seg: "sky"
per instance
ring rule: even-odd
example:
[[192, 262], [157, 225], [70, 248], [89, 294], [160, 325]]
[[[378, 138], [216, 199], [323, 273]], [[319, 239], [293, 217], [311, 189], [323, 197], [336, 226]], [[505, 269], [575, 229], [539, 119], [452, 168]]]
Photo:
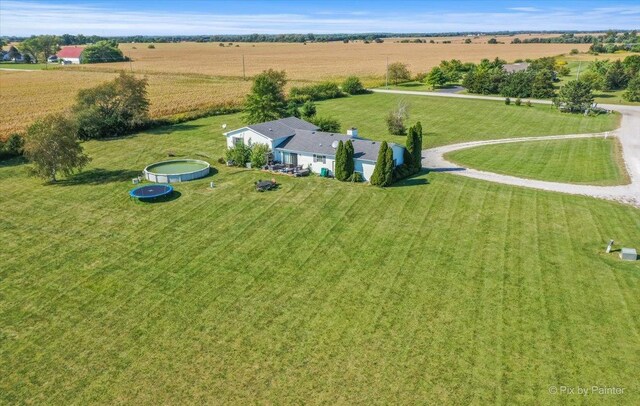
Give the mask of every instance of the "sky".
[[640, 1], [588, 0], [483, 1], [449, 0], [414, 1], [300, 0], [238, 0], [234, 1], [170, 0], [0, 0], [0, 36], [24, 36], [42, 34], [129, 35], [178, 35], [312, 33], [348, 33], [381, 32], [407, 33], [472, 32], [529, 30], [533, 31], [574, 30], [640, 29]]

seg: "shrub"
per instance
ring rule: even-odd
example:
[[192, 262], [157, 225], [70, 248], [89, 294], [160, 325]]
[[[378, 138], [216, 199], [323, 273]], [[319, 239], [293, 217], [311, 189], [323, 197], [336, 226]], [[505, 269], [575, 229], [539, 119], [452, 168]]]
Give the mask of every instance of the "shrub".
[[149, 44], [147, 48], [150, 49], [155, 49], [155, 45], [153, 44]]
[[329, 117], [315, 116], [310, 119], [311, 123], [319, 127], [321, 131], [335, 133], [341, 133], [341, 127], [339, 121], [335, 119]]
[[6, 158], [18, 156], [22, 155], [24, 143], [24, 139], [21, 135], [17, 134], [12, 134], [4, 141], [0, 141], [0, 158]]
[[361, 94], [366, 92], [366, 90], [358, 77], [354, 76], [349, 76], [351, 77], [346, 78], [342, 85], [342, 91], [348, 94], [352, 95]]
[[308, 100], [301, 106], [299, 110], [302, 117], [303, 118], [308, 120], [316, 116], [317, 109], [315, 104], [312, 100]]
[[571, 49], [570, 53], [571, 55], [575, 55], [579, 53], [579, 50], [574, 48], [575, 49]]
[[511, 104], [511, 100], [508, 96], [504, 101], [506, 105], [510, 105]]
[[527, 107], [532, 107], [532, 104], [530, 100], [527, 100], [525, 104]]
[[633, 102], [640, 102], [640, 73], [633, 78], [629, 81], [628, 86], [626, 90], [622, 96], [625, 100]]
[[516, 106], [520, 106], [522, 102], [520, 98], [516, 98], [515, 103]]
[[322, 83], [299, 87], [292, 87], [289, 94], [290, 98], [298, 102], [302, 102], [310, 100], [315, 101], [337, 98], [344, 96], [344, 95], [337, 84], [333, 82], [324, 82]]
[[555, 99], [555, 105], [563, 111], [572, 112], [583, 112], [587, 110], [593, 102], [593, 96], [591, 88], [588, 83], [578, 80], [572, 80], [567, 83], [559, 90], [557, 99]]
[[239, 144], [231, 148], [228, 148], [226, 152], [226, 160], [231, 162], [237, 166], [246, 166], [246, 163], [251, 161], [251, 148], [243, 144]]
[[364, 180], [363, 175], [359, 172], [353, 172], [353, 173], [347, 180], [347, 181], [352, 182], [363, 182]]
[[268, 159], [268, 155], [270, 152], [268, 145], [264, 144], [254, 144], [251, 148], [251, 156], [250, 160], [251, 160], [252, 167], [257, 168], [264, 167], [267, 163]]
[[393, 135], [406, 135], [406, 128], [404, 124], [404, 119], [400, 116], [391, 111], [388, 115], [386, 119], [387, 124], [389, 133]]

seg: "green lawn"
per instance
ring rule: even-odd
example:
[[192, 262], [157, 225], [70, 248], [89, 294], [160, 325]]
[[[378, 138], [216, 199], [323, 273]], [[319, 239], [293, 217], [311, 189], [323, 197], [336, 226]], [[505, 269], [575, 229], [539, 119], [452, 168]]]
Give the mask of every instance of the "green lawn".
[[58, 68], [58, 64], [33, 64], [21, 63], [5, 62], [0, 64], [0, 69], [19, 69], [34, 70], [51, 69]]
[[619, 118], [618, 114], [590, 117], [561, 113], [549, 106], [535, 105], [531, 107], [507, 105], [500, 101], [490, 101], [434, 97], [379, 94], [372, 94], [331, 100], [318, 103], [318, 114], [338, 118], [344, 130], [353, 126], [357, 127], [362, 137], [396, 142], [404, 145], [406, 137], [389, 135], [385, 120], [388, 112], [396, 106], [401, 99], [407, 101], [410, 106], [409, 125], [421, 120], [425, 134], [424, 145], [430, 147], [465, 141], [530, 136], [596, 132], [611, 130], [618, 126]]
[[[119, 140], [84, 143], [93, 160], [84, 173], [53, 186], [28, 177], [26, 166], [15, 160], [0, 164], [0, 238], [4, 242], [0, 263], [0, 403], [103, 404], [391, 403], [400, 404], [547, 404], [572, 402], [582, 398], [549, 394], [549, 386], [624, 386], [623, 396], [589, 396], [589, 404], [640, 403], [640, 336], [640, 263], [623, 262], [603, 252], [609, 237], [626, 246], [640, 246], [640, 218], [638, 209], [594, 199], [503, 186], [442, 173], [424, 174], [387, 189], [323, 179], [279, 177], [280, 190], [264, 193], [254, 192], [253, 181], [269, 176], [256, 171], [230, 168], [214, 163], [224, 148], [220, 125], [239, 126], [238, 115], [207, 118]], [[218, 172], [206, 179], [175, 185], [180, 197], [164, 203], [144, 204], [128, 200], [131, 179], [147, 164], [165, 158], [169, 150], [181, 156], [208, 157]]]
[[600, 138], [586, 138], [584, 139], [556, 140], [529, 142], [484, 146], [456, 151], [445, 156], [452, 161], [476, 169], [522, 177], [551, 181], [598, 185], [616, 185], [630, 183], [624, 164], [619, 143], [615, 138], [604, 139]]

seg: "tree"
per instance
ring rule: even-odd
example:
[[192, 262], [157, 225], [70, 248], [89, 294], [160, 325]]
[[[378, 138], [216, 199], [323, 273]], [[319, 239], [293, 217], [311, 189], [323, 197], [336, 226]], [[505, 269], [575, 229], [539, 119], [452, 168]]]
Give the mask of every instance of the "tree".
[[422, 126], [419, 120], [412, 128], [414, 141], [413, 142], [413, 151], [411, 151], [412, 155], [413, 166], [416, 172], [420, 171], [422, 167], [422, 155], [423, 141]]
[[284, 87], [286, 83], [286, 75], [284, 71], [276, 71], [269, 69], [256, 76], [253, 83], [251, 91], [246, 99], [244, 109], [244, 118], [247, 123], [250, 124], [274, 120], [281, 118], [286, 114], [286, 105], [284, 91]]
[[640, 72], [635, 75], [635, 77], [628, 82], [628, 86], [626, 90], [622, 96], [625, 100], [633, 102], [640, 102]]
[[147, 79], [137, 79], [131, 74], [121, 72], [119, 76], [114, 80], [79, 92], [73, 110], [75, 112], [78, 124], [78, 138], [85, 140], [120, 136], [131, 132], [145, 124], [148, 119], [148, 113], [149, 101], [147, 97]]
[[488, 40], [488, 44], [498, 44], [498, 42], [496, 38], [492, 38]]
[[347, 175], [347, 166], [346, 168], [347, 161], [347, 157], [346, 150], [344, 144], [342, 140], [340, 140], [336, 151], [335, 160], [335, 178], [341, 181], [346, 181], [350, 175]]
[[430, 71], [425, 80], [426, 83], [432, 88], [433, 88], [445, 85], [447, 83], [448, 79], [445, 73], [440, 67], [436, 66]]
[[571, 112], [582, 112], [587, 110], [593, 102], [593, 96], [591, 88], [588, 83], [578, 80], [573, 80], [568, 82], [562, 87], [560, 89], [557, 99], [557, 103], [561, 109]]
[[547, 69], [543, 69], [538, 71], [534, 73], [533, 80], [531, 87], [530, 97], [539, 98], [550, 98], [555, 96], [555, 89], [553, 81], [553, 72]]
[[126, 61], [126, 59], [122, 52], [114, 41], [98, 41], [96, 44], [86, 47], [81, 54], [81, 63], [85, 64], [90, 63], [101, 63]]
[[355, 169], [354, 156], [355, 152], [352, 140], [347, 140], [344, 146], [346, 158], [346, 169], [347, 179], [351, 178], [354, 173]]
[[342, 85], [342, 89], [345, 93], [353, 95], [365, 93], [366, 91], [362, 83], [358, 77], [354, 76], [350, 76], [345, 79]]
[[286, 109], [286, 113], [285, 115], [289, 117], [293, 117], [300, 118], [301, 114], [298, 105], [295, 101], [291, 100], [287, 103]]
[[36, 62], [38, 61], [40, 57], [46, 62], [49, 57], [54, 54], [60, 49], [58, 45], [60, 42], [60, 38], [53, 35], [41, 35], [31, 37], [21, 43], [22, 48], [31, 55]]
[[632, 56], [628, 56], [623, 60], [623, 64], [626, 72], [629, 77], [633, 77], [637, 74], [640, 73], [640, 55], [630, 55]]
[[329, 117], [315, 116], [308, 120], [313, 124], [320, 128], [320, 131], [326, 132], [337, 133], [341, 133], [341, 126], [338, 120]]
[[396, 108], [390, 111], [386, 119], [388, 128], [390, 134], [395, 135], [406, 135], [406, 128], [404, 124], [405, 120], [409, 118], [409, 106], [407, 102], [403, 100], [400, 100]]
[[307, 119], [307, 120], [312, 118], [315, 117], [317, 111], [316, 106], [314, 102], [310, 100], [308, 100], [301, 106], [300, 110], [301, 116], [303, 119]]
[[393, 149], [388, 146], [385, 153], [384, 180], [384, 186], [388, 186], [392, 185], [393, 181], [394, 163], [393, 153]]
[[411, 79], [411, 75], [406, 64], [399, 62], [395, 62], [388, 66], [388, 75], [390, 80], [396, 85], [400, 82], [407, 81]]
[[580, 80], [589, 84], [592, 90], [603, 90], [605, 85], [604, 82], [604, 77], [600, 74], [595, 71], [588, 70], [581, 74], [579, 78]]
[[625, 88], [627, 84], [628, 80], [623, 64], [620, 60], [615, 60], [609, 67], [604, 77], [605, 90], [617, 90]]
[[28, 128], [24, 148], [24, 156], [33, 163], [32, 174], [36, 176], [56, 183], [58, 173], [68, 176], [87, 165], [90, 159], [84, 152], [76, 136], [76, 124], [72, 119], [60, 114], [52, 114], [36, 121]]
[[370, 179], [370, 184], [377, 186], [385, 186], [386, 178], [385, 174], [386, 164], [386, 155], [388, 147], [387, 142], [383, 141], [380, 146], [378, 155], [373, 173]]

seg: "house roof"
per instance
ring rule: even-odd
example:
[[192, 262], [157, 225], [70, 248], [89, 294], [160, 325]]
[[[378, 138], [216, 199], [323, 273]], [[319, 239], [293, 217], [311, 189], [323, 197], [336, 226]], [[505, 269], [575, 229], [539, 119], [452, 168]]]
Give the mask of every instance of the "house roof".
[[62, 47], [60, 51], [56, 54], [60, 58], [80, 58], [81, 53], [84, 51], [84, 47], [70, 46], [65, 46], [67, 47]]
[[[358, 138], [354, 138], [346, 135], [317, 131], [299, 130], [295, 130], [295, 134], [278, 145], [276, 148], [286, 150], [324, 155], [335, 155], [337, 149], [332, 146], [334, 142], [351, 140], [354, 148], [354, 158], [363, 160], [376, 161], [380, 147], [381, 142]], [[389, 142], [389, 146], [396, 145]]]
[[312, 131], [320, 129], [317, 126], [295, 117], [289, 117], [276, 120], [247, 126], [251, 129], [259, 133], [272, 140], [273, 140], [294, 135], [296, 130], [307, 130]]
[[504, 71], [508, 73], [512, 73], [524, 71], [529, 67], [529, 63], [525, 62], [508, 64], [503, 65], [503, 67]]

